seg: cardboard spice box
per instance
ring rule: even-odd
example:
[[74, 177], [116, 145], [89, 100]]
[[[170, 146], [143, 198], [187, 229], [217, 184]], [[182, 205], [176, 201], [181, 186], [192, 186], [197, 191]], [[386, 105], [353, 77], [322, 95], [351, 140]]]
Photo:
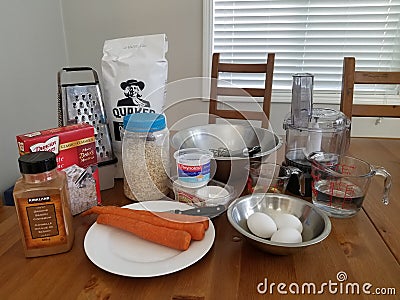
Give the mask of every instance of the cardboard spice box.
[[50, 151], [56, 153], [57, 163], [57, 169], [65, 171], [67, 175], [70, 200], [71, 213], [75, 215], [94, 206], [101, 204], [101, 200], [97, 162], [96, 146], [93, 126], [86, 124], [77, 124], [18, 135], [17, 140], [19, 154], [23, 155], [30, 152], [45, 151]]

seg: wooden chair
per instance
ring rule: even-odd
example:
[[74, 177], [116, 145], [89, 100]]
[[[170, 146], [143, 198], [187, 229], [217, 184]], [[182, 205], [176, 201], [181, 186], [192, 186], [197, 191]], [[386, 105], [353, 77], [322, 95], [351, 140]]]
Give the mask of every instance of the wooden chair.
[[375, 105], [353, 104], [353, 100], [354, 84], [400, 84], [400, 72], [380, 72], [358, 71], [355, 70], [355, 57], [345, 57], [343, 64], [342, 87], [340, 109], [350, 120], [353, 117], [400, 117], [400, 105]]
[[[260, 120], [262, 128], [267, 128], [269, 122], [272, 87], [275, 53], [269, 53], [268, 55], [267, 62], [258, 64], [242, 64], [220, 63], [220, 53], [214, 53], [212, 61], [210, 98], [209, 105], [209, 123], [215, 123], [217, 117], [229, 119], [256, 120]], [[246, 88], [224, 87], [219, 86], [219, 72], [238, 73], [263, 73], [266, 75], [264, 88]], [[250, 96], [255, 97], [263, 97], [262, 111], [241, 111], [229, 109], [219, 109], [217, 106], [219, 96]]]

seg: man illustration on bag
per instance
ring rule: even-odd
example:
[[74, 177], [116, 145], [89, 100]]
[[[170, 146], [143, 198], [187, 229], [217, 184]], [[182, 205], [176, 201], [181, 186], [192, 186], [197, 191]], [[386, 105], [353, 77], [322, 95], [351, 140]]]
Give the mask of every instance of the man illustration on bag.
[[120, 84], [121, 89], [123, 90], [126, 97], [117, 101], [117, 106], [133, 106], [146, 107], [150, 107], [150, 102], [143, 99], [142, 98], [142, 93], [141, 93], [145, 86], [144, 82], [135, 80], [136, 79], [130, 79]]

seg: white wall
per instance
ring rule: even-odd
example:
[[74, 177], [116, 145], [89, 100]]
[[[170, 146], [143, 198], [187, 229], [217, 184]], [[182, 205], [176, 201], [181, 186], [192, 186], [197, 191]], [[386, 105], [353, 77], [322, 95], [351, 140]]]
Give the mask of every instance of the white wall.
[[56, 0], [42, 0], [38, 1], [0, 1], [0, 35], [1, 39], [0, 56], [0, 101], [1, 105], [0, 116], [0, 186], [1, 198], [4, 190], [14, 184], [19, 175], [17, 159], [18, 155], [16, 140], [16, 135], [28, 132], [57, 126], [57, 92], [56, 73], [67, 61], [60, 6], [60, 2]]

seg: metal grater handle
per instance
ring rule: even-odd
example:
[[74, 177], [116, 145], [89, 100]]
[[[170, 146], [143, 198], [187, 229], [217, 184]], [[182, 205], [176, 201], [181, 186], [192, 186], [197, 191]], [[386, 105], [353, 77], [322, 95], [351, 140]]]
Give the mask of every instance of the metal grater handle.
[[93, 68], [89, 67], [64, 67], [59, 73], [63, 71], [66, 72], [74, 72], [87, 71], [91, 71], [93, 75], [95, 83], [98, 83], [99, 81], [98, 76], [96, 72]]
[[62, 73], [67, 72], [73, 72], [90, 71], [92, 72], [94, 79], [94, 83], [98, 85], [99, 81], [97, 73], [93, 68], [89, 67], [63, 67], [57, 74], [58, 95], [57, 103], [58, 103], [57, 107], [58, 113], [58, 125], [59, 127], [63, 126], [64, 115], [62, 107], [62, 84], [63, 86], [62, 77]]

